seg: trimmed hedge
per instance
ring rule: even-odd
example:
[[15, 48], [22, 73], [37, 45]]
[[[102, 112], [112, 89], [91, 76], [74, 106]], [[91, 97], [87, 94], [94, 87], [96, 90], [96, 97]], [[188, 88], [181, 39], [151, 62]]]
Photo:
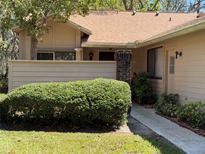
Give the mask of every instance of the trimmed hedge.
[[125, 122], [127, 115], [127, 111], [131, 104], [131, 93], [129, 85], [127, 83], [120, 81], [104, 79], [95, 79], [97, 80], [80, 81], [76, 82], [58, 83], [47, 83], [31, 84], [20, 87], [9, 93], [7, 97], [0, 102], [1, 118], [4, 120], [14, 120], [18, 119], [27, 120], [34, 120], [46, 122], [50, 121], [61, 120], [70, 122], [72, 124], [84, 125], [85, 124], [93, 125], [100, 124], [104, 126], [118, 126]]

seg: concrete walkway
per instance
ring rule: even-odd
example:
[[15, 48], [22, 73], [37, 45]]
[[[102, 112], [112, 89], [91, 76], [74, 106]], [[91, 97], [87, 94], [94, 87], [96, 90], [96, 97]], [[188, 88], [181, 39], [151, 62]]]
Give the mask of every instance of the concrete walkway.
[[154, 109], [148, 109], [137, 105], [133, 105], [132, 109], [131, 114], [132, 117], [151, 129], [158, 134], [162, 136], [177, 146], [185, 152], [189, 154], [205, 154], [205, 137], [198, 135], [193, 132], [178, 125], [156, 114]]

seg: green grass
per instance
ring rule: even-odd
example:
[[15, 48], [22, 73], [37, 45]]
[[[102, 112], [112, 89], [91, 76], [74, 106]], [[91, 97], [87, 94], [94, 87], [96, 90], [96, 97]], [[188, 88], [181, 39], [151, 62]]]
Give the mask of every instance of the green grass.
[[135, 135], [130, 134], [108, 133], [56, 133], [52, 132], [16, 131], [0, 131], [0, 153], [5, 154], [3, 153], [20, 154], [58, 154], [56, 153], [62, 154], [66, 153], [73, 154], [71, 153], [84, 154], [123, 154], [127, 153], [132, 154], [136, 153], [139, 154], [149, 154], [172, 153], [176, 154], [181, 152], [171, 148], [167, 145], [163, 143], [155, 143], [158, 141], [151, 142], [140, 137]]

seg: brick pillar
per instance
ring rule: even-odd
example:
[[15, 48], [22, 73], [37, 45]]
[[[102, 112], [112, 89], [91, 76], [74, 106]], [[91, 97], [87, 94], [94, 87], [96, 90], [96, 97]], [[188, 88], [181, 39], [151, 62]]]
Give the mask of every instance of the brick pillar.
[[130, 51], [118, 51], [116, 55], [117, 65], [117, 80], [125, 81], [126, 82], [130, 83], [131, 81], [131, 64], [132, 52]]

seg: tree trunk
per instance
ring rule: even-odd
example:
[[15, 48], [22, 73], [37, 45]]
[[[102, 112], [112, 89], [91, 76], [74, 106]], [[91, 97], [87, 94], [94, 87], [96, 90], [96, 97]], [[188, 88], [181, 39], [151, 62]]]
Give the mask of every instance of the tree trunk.
[[32, 38], [31, 41], [31, 60], [37, 60], [37, 48], [38, 40], [36, 38]]
[[129, 10], [134, 11], [134, 0], [130, 0], [130, 6]]
[[201, 0], [197, 0], [197, 11], [198, 15], [200, 12], [201, 4]]
[[127, 4], [127, 0], [122, 0], [124, 5], [125, 10], [128, 10]]

